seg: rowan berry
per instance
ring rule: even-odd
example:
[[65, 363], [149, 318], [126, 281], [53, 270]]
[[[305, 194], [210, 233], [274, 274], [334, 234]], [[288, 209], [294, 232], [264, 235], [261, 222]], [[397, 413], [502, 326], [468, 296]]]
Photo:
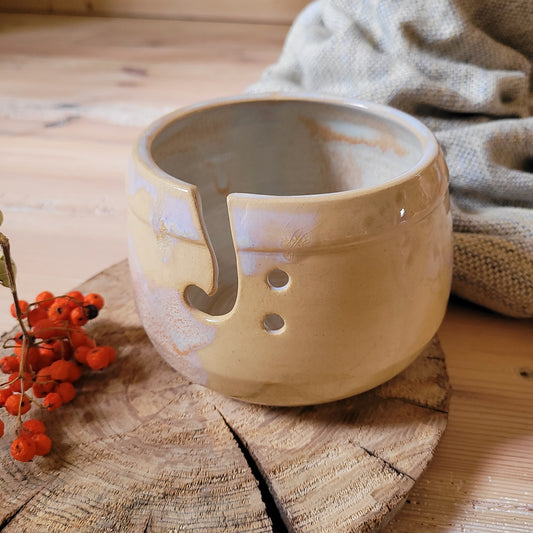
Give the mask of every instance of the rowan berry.
[[61, 359], [52, 363], [49, 367], [49, 372], [52, 379], [56, 381], [67, 381], [69, 374], [69, 366], [67, 361]]
[[76, 348], [74, 352], [74, 358], [79, 362], [84, 365], [87, 365], [87, 354], [92, 348], [89, 346], [85, 345], [81, 345]]
[[2, 420], [0, 420], [0, 439], [4, 434], [4, 424]]
[[75, 325], [76, 326], [82, 326], [88, 322], [88, 319], [86, 315], [85, 311], [83, 307], [76, 307], [71, 311], [70, 318], [71, 323]]
[[51, 439], [44, 433], [39, 433], [32, 436], [30, 440], [35, 446], [35, 455], [42, 456], [46, 455], [50, 452], [52, 445]]
[[109, 365], [110, 359], [109, 352], [101, 347], [97, 347], [90, 350], [87, 354], [87, 364], [91, 369], [96, 370], [100, 370], [105, 368]]
[[18, 345], [22, 345], [23, 344], [24, 336], [23, 332], [19, 332], [13, 337], [13, 341]]
[[[32, 387], [33, 394], [35, 398], [44, 398], [49, 391], [50, 393], [50, 390], [48, 390], [48, 383], [34, 382], [33, 386]], [[53, 390], [53, 388], [54, 384], [52, 382], [52, 386], [51, 390]]]
[[54, 391], [59, 395], [63, 404], [68, 403], [73, 400], [76, 394], [75, 388], [71, 382], [64, 382], [60, 383], [56, 386]]
[[96, 293], [91, 293], [84, 296], [84, 304], [87, 305], [95, 305], [99, 311], [102, 309], [105, 303], [103, 298], [100, 294]]
[[27, 462], [33, 459], [35, 455], [36, 449], [36, 445], [32, 440], [21, 437], [17, 437], [13, 442], [10, 449], [11, 454], [13, 457], [15, 459], [22, 462]]
[[40, 321], [48, 317], [48, 313], [46, 308], [42, 307], [35, 307], [28, 312], [27, 317], [29, 324], [33, 327]]
[[32, 332], [34, 336], [41, 339], [46, 340], [64, 335], [65, 329], [60, 327], [49, 318], [45, 318], [36, 323], [33, 328]]
[[39, 293], [36, 298], [35, 301], [39, 306], [40, 307], [47, 309], [53, 304], [54, 300], [54, 296], [51, 292], [47, 291], [42, 291], [44, 292]]
[[75, 361], [68, 361], [60, 359], [51, 364], [49, 368], [50, 370], [50, 375], [53, 380], [62, 382], [67, 381], [71, 382], [76, 381], [81, 377], [82, 371]]
[[19, 359], [23, 352], [23, 345], [21, 344], [22, 345], [17, 345], [15, 346], [13, 352], [14, 350], [15, 357], [16, 355]]
[[96, 347], [96, 343], [80, 328], [78, 329], [70, 330], [69, 333], [70, 342], [73, 348], [75, 349], [80, 346], [88, 346], [92, 348]]
[[35, 419], [30, 419], [23, 422], [22, 426], [23, 430], [25, 430], [33, 435], [41, 433], [45, 433], [46, 429], [44, 424], [42, 421]]
[[21, 394], [17, 393], [14, 393], [6, 399], [4, 407], [9, 414], [16, 416], [19, 414], [19, 407], [20, 409], [20, 415], [24, 414], [29, 411], [31, 407], [31, 403], [28, 397], [24, 395], [21, 401]]
[[0, 368], [3, 373], [8, 374], [12, 373], [18, 370], [20, 364], [17, 358], [13, 356], [5, 356], [0, 359]]
[[54, 392], [49, 392], [44, 398], [43, 403], [43, 407], [45, 407], [48, 411], [52, 411], [60, 407], [62, 404], [61, 396], [58, 393]]
[[51, 378], [50, 365], [39, 370], [36, 375], [35, 380], [35, 381], [39, 381], [44, 382], [53, 379]]
[[70, 303], [67, 298], [56, 298], [52, 304], [48, 309], [48, 318], [55, 322], [61, 322], [69, 319], [71, 311]]
[[42, 343], [39, 347], [39, 356], [38, 360], [35, 365], [32, 365], [32, 370], [38, 371], [50, 365], [59, 358], [53, 348], [51, 343]]
[[68, 371], [68, 377], [67, 381], [69, 382], [73, 382], [77, 381], [81, 378], [83, 371], [81, 367], [74, 361], [67, 361], [68, 366], [69, 364]]
[[[27, 312], [29, 305], [27, 301], [23, 300], [19, 300], [19, 306], [21, 313], [21, 317], [25, 319]], [[16, 308], [15, 303], [12, 303], [10, 307], [10, 311], [11, 315], [15, 318], [17, 318]]]
[[49, 354], [53, 354], [54, 350], [54, 341], [49, 341], [51, 342], [44, 341], [46, 342], [41, 342], [38, 346], [39, 351], [41, 356], [47, 357]]
[[97, 317], [99, 312], [98, 308], [94, 305], [91, 304], [83, 306], [83, 309], [86, 317], [90, 320], [91, 320]]
[[23, 373], [22, 380], [20, 377], [18, 371], [9, 375], [8, 379], [9, 383], [9, 387], [12, 392], [21, 392], [21, 386], [23, 386], [25, 392], [32, 386], [33, 382], [31, 374], [27, 372]]
[[50, 373], [50, 367], [46, 367], [40, 370], [39, 370], [35, 378], [35, 381], [32, 388], [34, 396], [37, 398], [43, 398], [49, 393], [53, 391], [56, 383], [52, 379]]
[[73, 308], [84, 304], [84, 295], [79, 291], [74, 290], [74, 291], [67, 292], [66, 297], [69, 301], [69, 305], [71, 309]]
[[35, 371], [42, 367], [41, 360], [41, 355], [40, 350], [37, 346], [33, 346], [27, 350], [25, 360], [25, 368], [30, 368]]
[[70, 359], [72, 355], [72, 348], [69, 341], [66, 339], [57, 339], [50, 344], [52, 348], [56, 359]]
[[106, 345], [102, 345], [100, 348], [106, 352], [108, 356], [109, 360], [109, 364], [113, 363], [116, 359], [116, 353], [114, 349], [110, 346]]
[[0, 390], [0, 407], [4, 407], [5, 405], [6, 400], [13, 394], [13, 391], [9, 388], [3, 388], [1, 389]]

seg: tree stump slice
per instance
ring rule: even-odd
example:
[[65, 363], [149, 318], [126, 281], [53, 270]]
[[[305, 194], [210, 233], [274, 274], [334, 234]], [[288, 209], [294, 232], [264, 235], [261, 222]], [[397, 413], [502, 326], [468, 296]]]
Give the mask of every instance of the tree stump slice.
[[437, 339], [399, 376], [372, 391], [341, 401], [310, 407], [275, 408], [242, 403], [188, 382], [157, 355], [146, 336], [137, 315], [130, 286], [126, 260], [110, 268], [83, 284], [81, 291], [103, 293], [106, 305], [89, 330], [99, 343], [115, 346], [118, 360], [103, 372], [88, 372], [78, 384], [78, 395], [72, 403], [51, 413], [33, 413], [45, 421], [54, 447], [48, 456], [25, 463], [14, 462], [9, 454], [12, 426], [5, 412], [0, 413], [6, 425], [6, 436], [0, 440], [2, 503], [0, 507], [0, 531], [11, 532], [99, 532], [240, 531], [244, 532], [293, 531], [301, 532], [376, 531], [391, 519], [430, 460], [446, 425], [449, 393], [444, 357]]

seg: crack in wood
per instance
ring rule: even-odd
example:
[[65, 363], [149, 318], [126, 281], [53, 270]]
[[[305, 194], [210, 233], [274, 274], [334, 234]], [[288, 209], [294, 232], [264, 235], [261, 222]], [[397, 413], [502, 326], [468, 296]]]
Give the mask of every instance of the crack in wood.
[[276, 502], [276, 498], [271, 491], [267, 481], [260, 468], [243, 440], [228, 422], [222, 413], [215, 406], [215, 410], [218, 412], [230, 433], [238, 445], [240, 450], [250, 469], [252, 474], [256, 480], [258, 485], [262, 500], [265, 506], [266, 512], [272, 523], [272, 528], [275, 533], [290, 533], [293, 529], [288, 527], [282, 515], [283, 511]]
[[18, 514], [22, 512], [27, 505], [35, 498], [40, 491], [38, 491], [32, 495], [32, 496], [16, 509], [12, 513], [8, 514], [5, 518], [0, 524], [0, 531], [4, 531], [7, 526], [15, 519]]
[[381, 398], [387, 400], [395, 400], [400, 401], [407, 404], [437, 412], [439, 413], [448, 414], [449, 412], [448, 410], [442, 409], [437, 408], [430, 405], [420, 403], [415, 400], [411, 400], [407, 398], [403, 397], [389, 396], [378, 396]]
[[414, 483], [415, 479], [412, 476], [400, 470], [388, 461], [378, 455], [360, 444], [353, 442], [363, 450], [369, 455], [377, 459], [400, 476], [410, 478]]
[[150, 512], [147, 519], [146, 523], [143, 529], [143, 533], [149, 533], [150, 529], [151, 531], [152, 516], [152, 512]]

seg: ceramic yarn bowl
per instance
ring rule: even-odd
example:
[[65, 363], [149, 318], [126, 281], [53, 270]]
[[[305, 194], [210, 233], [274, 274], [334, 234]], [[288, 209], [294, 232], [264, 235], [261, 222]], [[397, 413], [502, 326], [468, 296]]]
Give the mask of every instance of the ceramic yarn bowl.
[[163, 117], [148, 128], [136, 146], [129, 172], [129, 258], [137, 306], [143, 324], [157, 351], [187, 379], [241, 400], [274, 405], [299, 405], [326, 402], [359, 393], [385, 382], [409, 365], [432, 339], [444, 315], [451, 283], [452, 240], [447, 168], [434, 136], [422, 124], [404, 113], [382, 106], [313, 97], [268, 95], [233, 98], [199, 105]]

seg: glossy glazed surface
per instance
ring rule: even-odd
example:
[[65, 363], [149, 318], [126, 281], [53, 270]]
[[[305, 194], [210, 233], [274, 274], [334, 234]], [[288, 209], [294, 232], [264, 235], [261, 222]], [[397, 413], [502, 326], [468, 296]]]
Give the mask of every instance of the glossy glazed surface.
[[432, 133], [411, 117], [386, 107], [309, 97], [255, 96], [196, 106], [162, 118], [146, 131], [135, 150], [128, 179], [130, 265], [140, 317], [158, 352], [186, 377], [228, 395], [252, 402], [282, 405], [321, 403], [361, 392], [390, 379], [410, 363], [433, 336], [443, 318], [450, 287], [452, 260], [451, 222], [447, 194], [447, 169]]

